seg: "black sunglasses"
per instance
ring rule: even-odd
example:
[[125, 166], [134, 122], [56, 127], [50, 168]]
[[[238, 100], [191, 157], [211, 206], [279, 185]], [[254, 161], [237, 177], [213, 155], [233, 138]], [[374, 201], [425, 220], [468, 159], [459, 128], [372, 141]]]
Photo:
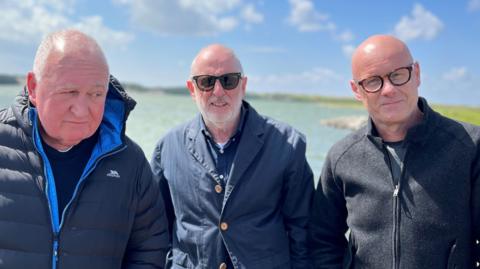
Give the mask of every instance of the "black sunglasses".
[[230, 90], [235, 89], [238, 85], [242, 75], [242, 74], [238, 72], [236, 73], [229, 73], [218, 76], [208, 75], [203, 75], [193, 76], [192, 79], [197, 86], [199, 90], [204, 91], [210, 91], [214, 88], [217, 78], [225, 90]]

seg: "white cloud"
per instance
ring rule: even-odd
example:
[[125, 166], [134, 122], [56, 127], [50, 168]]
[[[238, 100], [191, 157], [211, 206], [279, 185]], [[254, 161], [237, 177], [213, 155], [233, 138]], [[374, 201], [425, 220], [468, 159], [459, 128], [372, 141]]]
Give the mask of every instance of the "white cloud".
[[344, 42], [349, 42], [353, 40], [354, 39], [354, 35], [350, 30], [346, 30], [336, 36], [337, 39]]
[[242, 0], [180, 0], [176, 1], [166, 0], [114, 0], [115, 3], [126, 6], [129, 10], [132, 22], [145, 30], [161, 35], [187, 35], [210, 36], [225, 32], [231, 31], [237, 28], [242, 20], [248, 24], [259, 23], [263, 22], [263, 15], [256, 10], [254, 4], [248, 4], [241, 10]]
[[125, 32], [115, 31], [107, 27], [103, 23], [103, 18], [99, 16], [91, 16], [82, 18], [79, 22], [75, 23], [72, 27], [81, 31], [95, 38], [98, 43], [105, 47], [113, 47], [116, 45], [122, 45], [124, 46], [129, 43], [134, 39], [133, 35]]
[[322, 31], [327, 30], [332, 31], [336, 29], [336, 25], [330, 21], [328, 15], [319, 12], [315, 10], [314, 3], [310, 0], [289, 0], [291, 7], [290, 15], [288, 18], [288, 22], [292, 25], [297, 27], [300, 32], [309, 32]]
[[263, 14], [260, 13], [256, 10], [254, 5], [252, 4], [247, 4], [243, 9], [241, 13], [242, 18], [248, 23], [257, 24], [263, 22], [264, 18]]
[[2, 18], [0, 21], [0, 40], [4, 40], [10, 42], [27, 44], [34, 43], [38, 43], [42, 37], [51, 32], [66, 28], [78, 28], [92, 35], [103, 46], [107, 43], [112, 46], [125, 45], [133, 39], [132, 35], [125, 32], [112, 30], [104, 25], [101, 17], [97, 16], [87, 17], [77, 21], [71, 19], [72, 15], [67, 13], [72, 13], [74, 9], [74, 0], [65, 1], [55, 0], [42, 0], [36, 1], [30, 0], [28, 1], [14, 1], [6, 2], [0, 1], [0, 10], [2, 10]]
[[345, 56], [349, 59], [351, 59], [353, 53], [355, 49], [355, 46], [354, 46], [350, 44], [346, 45], [344, 45], [342, 46], [342, 50]]
[[468, 74], [468, 71], [466, 67], [455, 67], [451, 69], [443, 74], [442, 78], [447, 81], [453, 81], [453, 82], [457, 81], [461, 81], [467, 78]]
[[291, 25], [297, 28], [298, 31], [303, 32], [312, 32], [325, 31], [329, 32], [332, 38], [337, 41], [343, 43], [342, 48], [344, 54], [350, 54], [346, 50], [350, 49], [348, 44], [355, 38], [354, 34], [349, 30], [340, 31], [337, 27], [335, 23], [331, 20], [327, 14], [324, 14], [316, 10], [314, 4], [313, 0], [289, 0], [291, 8], [289, 17], [287, 18], [287, 22]]
[[480, 0], [470, 0], [468, 4], [468, 8], [467, 9], [472, 12], [474, 12], [480, 10]]
[[443, 28], [443, 22], [431, 12], [427, 10], [420, 4], [415, 4], [415, 5], [410, 16], [403, 16], [399, 22], [395, 26], [394, 34], [401, 39], [405, 41], [416, 39], [430, 40], [436, 37]]

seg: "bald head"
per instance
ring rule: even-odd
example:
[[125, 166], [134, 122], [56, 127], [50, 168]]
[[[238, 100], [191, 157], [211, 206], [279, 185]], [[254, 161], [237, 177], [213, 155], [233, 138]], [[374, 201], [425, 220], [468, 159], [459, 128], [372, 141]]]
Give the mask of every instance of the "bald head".
[[41, 78], [41, 77], [48, 73], [49, 69], [53, 67], [65, 58], [81, 59], [106, 68], [108, 74], [108, 65], [105, 57], [101, 49], [95, 40], [89, 36], [77, 30], [70, 29], [52, 33], [45, 37], [39, 46], [34, 60], [33, 71], [38, 82]]
[[370, 67], [377, 65], [385, 65], [387, 69], [391, 66], [404, 66], [412, 63], [413, 61], [411, 54], [407, 46], [401, 41], [393, 36], [385, 35], [375, 35], [370, 37], [360, 44], [354, 52], [352, 59], [352, 74], [354, 79], [359, 79], [360, 74]]
[[191, 75], [195, 75], [212, 74], [217, 70], [227, 68], [225, 69], [229, 69], [229, 72], [239, 72], [243, 73], [243, 69], [241, 64], [233, 50], [220, 44], [212, 44], [200, 50], [200, 51], [194, 59], [191, 65]]

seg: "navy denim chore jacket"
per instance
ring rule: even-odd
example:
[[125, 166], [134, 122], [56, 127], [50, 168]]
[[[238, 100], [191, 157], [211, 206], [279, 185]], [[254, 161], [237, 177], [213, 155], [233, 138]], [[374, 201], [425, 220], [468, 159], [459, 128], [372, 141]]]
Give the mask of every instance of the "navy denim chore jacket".
[[226, 185], [216, 174], [214, 164], [209, 153], [205, 138], [201, 131], [201, 118], [200, 114], [191, 121], [170, 131], [156, 146], [152, 162], [152, 168], [161, 185], [169, 215], [172, 237], [170, 258], [171, 268], [218, 268], [226, 259], [228, 254], [235, 268], [311, 268], [306, 245], [308, 216], [314, 188], [312, 172], [305, 158], [306, 143], [303, 135], [288, 125], [260, 115], [245, 100], [243, 106], [248, 112], [229, 179]]

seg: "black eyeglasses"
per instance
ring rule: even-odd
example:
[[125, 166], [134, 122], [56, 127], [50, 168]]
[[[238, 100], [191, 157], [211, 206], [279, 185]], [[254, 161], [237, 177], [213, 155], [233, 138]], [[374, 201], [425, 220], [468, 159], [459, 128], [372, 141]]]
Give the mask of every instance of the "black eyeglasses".
[[231, 90], [237, 87], [242, 76], [240, 72], [237, 73], [229, 73], [218, 76], [208, 75], [203, 75], [193, 76], [192, 79], [196, 84], [199, 90], [204, 91], [210, 91], [214, 88], [217, 78], [225, 90]]
[[404, 67], [399, 68], [383, 76], [373, 76], [362, 80], [357, 82], [365, 91], [372, 93], [376, 92], [382, 89], [383, 85], [384, 85], [384, 81], [383, 77], [387, 77], [391, 84], [395, 86], [401, 86], [407, 83], [411, 78], [411, 73], [413, 69], [414, 63], [411, 64], [411, 65]]

